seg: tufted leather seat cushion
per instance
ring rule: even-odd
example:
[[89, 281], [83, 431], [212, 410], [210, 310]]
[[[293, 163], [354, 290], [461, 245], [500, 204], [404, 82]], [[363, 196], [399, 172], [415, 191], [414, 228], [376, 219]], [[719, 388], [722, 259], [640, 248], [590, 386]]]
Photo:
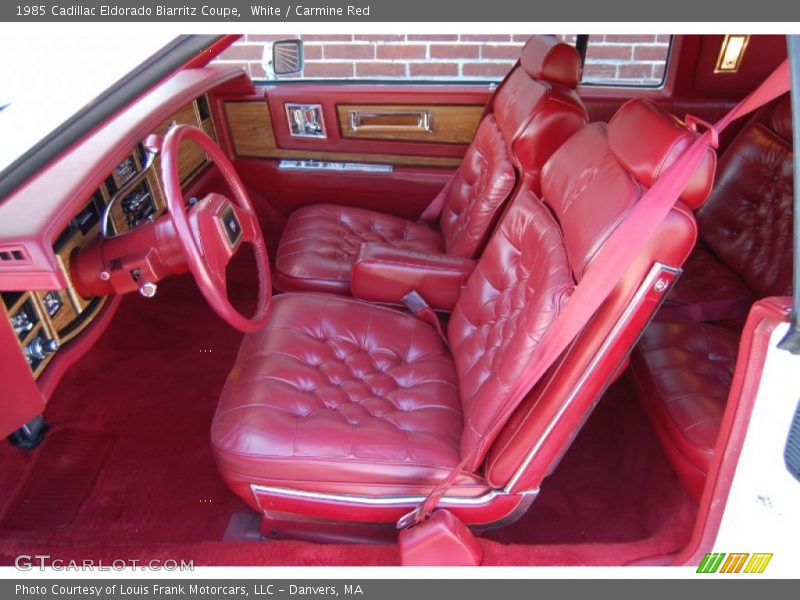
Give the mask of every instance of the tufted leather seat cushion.
[[793, 188], [790, 102], [786, 95], [764, 115], [756, 115], [731, 144], [720, 162], [716, 185], [707, 202], [696, 213], [703, 245], [697, 248], [686, 265], [686, 270], [668, 299], [667, 305], [672, 307], [715, 302], [739, 303], [748, 305], [758, 297], [790, 295], [792, 283], [792, 216]]
[[[276, 285], [286, 291], [323, 291], [350, 294], [350, 275], [361, 243], [379, 241], [416, 251], [445, 252], [452, 256], [471, 258], [479, 255], [518, 179], [518, 171], [524, 169], [536, 192], [542, 167], [553, 152], [587, 121], [586, 111], [574, 90], [580, 75], [580, 57], [575, 49], [551, 36], [533, 36], [523, 50], [521, 64], [512, 71], [498, 90], [490, 111], [482, 120], [460, 166], [435, 201], [442, 206], [436, 229], [363, 209], [317, 205], [303, 208], [288, 219], [276, 256]], [[333, 218], [331, 226], [324, 223]]]
[[[433, 483], [459, 462], [462, 415], [456, 371], [449, 351], [433, 327], [405, 313], [339, 296], [320, 294], [285, 294], [275, 297], [267, 327], [246, 337], [224, 390], [210, 434], [216, 458], [226, 478], [275, 485], [289, 480], [293, 487], [308, 485], [318, 491], [417, 493], [427, 483]], [[464, 476], [464, 483], [474, 483], [475, 478]]]
[[631, 360], [633, 378], [648, 415], [673, 465], [691, 493], [699, 499], [714, 456], [715, 447], [735, 367], [739, 341], [739, 334], [721, 327], [700, 323], [677, 323], [655, 322], [645, 331]]
[[350, 288], [350, 273], [356, 257], [362, 244], [376, 242], [400, 248], [431, 252], [442, 252], [445, 245], [440, 234], [428, 226], [368, 210], [330, 205], [315, 205], [298, 210], [287, 220], [286, 231], [276, 254], [276, 284], [282, 289], [320, 290], [348, 295]]

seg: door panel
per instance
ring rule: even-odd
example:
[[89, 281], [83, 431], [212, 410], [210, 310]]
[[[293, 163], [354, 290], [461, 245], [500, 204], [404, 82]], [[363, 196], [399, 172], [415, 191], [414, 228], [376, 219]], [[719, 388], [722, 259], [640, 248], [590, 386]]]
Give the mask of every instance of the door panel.
[[[472, 138], [490, 94], [487, 85], [325, 84], [297, 83], [260, 88], [252, 97], [217, 97], [218, 111], [227, 124], [227, 141], [244, 180], [273, 204], [276, 209], [286, 215], [303, 206], [320, 203], [331, 203], [362, 207], [415, 220], [441, 189], [458, 166]], [[286, 104], [319, 105], [326, 137], [301, 137], [292, 135], [286, 111]], [[309, 168], [280, 161], [317, 161], [335, 163], [331, 169]], [[361, 163], [380, 166], [379, 171], [356, 167], [345, 169], [343, 163]]]

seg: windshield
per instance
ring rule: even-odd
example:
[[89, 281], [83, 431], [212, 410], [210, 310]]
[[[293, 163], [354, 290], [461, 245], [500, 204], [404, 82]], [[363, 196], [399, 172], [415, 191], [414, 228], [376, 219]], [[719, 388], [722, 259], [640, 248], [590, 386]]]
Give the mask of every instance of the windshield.
[[143, 35], [140, 29], [126, 31], [117, 28], [96, 34], [75, 36], [66, 26], [59, 29], [46, 28], [44, 35], [39, 29], [35, 36], [28, 30], [14, 31], [6, 24], [0, 37], [0, 136], [0, 172], [92, 100], [173, 39], [174, 35], [163, 32]]

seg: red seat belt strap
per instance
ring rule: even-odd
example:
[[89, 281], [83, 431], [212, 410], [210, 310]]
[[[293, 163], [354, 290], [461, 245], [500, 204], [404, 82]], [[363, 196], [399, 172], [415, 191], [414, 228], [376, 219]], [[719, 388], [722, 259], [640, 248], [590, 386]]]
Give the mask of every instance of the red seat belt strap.
[[667, 170], [640, 199], [607, 240], [563, 309], [555, 319], [544, 336], [527, 370], [512, 389], [507, 402], [497, 413], [480, 441], [414, 511], [405, 516], [397, 523], [406, 527], [426, 520], [461, 472], [479, 455], [478, 448], [489, 442], [493, 435], [508, 419], [530, 390], [556, 361], [585, 326], [618, 284], [674, 205], [702, 162], [706, 153], [721, 130], [734, 120], [773, 100], [789, 89], [789, 65], [786, 59], [762, 84], [712, 127], [705, 131]]

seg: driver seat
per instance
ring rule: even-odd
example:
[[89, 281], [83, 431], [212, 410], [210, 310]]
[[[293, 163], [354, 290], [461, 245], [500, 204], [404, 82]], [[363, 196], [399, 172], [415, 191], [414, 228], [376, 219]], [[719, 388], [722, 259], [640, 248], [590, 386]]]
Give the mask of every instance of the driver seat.
[[275, 296], [267, 326], [246, 336], [224, 389], [210, 435], [219, 470], [230, 488], [262, 515], [262, 530], [277, 521], [304, 523], [306, 534], [324, 522], [390, 524], [423, 499], [477, 444], [477, 454], [441, 502], [469, 525], [489, 526], [507, 523], [523, 513], [606, 387], [618, 374], [631, 346], [665, 294], [696, 241], [696, 225], [691, 209], [703, 203], [712, 186], [715, 157], [712, 151], [650, 243], [561, 360], [539, 382], [509, 419], [492, 430], [489, 426], [504, 409], [515, 382], [537, 355], [540, 340], [582, 279], [605, 240], [647, 189], [697, 135], [649, 100], [633, 100], [622, 107], [609, 124], [592, 123], [575, 134], [545, 163], [540, 200], [525, 179], [461, 294], [443, 337], [434, 327], [405, 312], [333, 294], [289, 293]]
[[441, 213], [435, 223], [417, 222], [363, 208], [317, 203], [295, 211], [288, 219], [275, 256], [275, 286], [284, 292], [317, 291], [351, 295], [351, 271], [363, 244], [378, 243], [403, 250], [468, 258], [478, 257], [516, 184], [521, 156], [527, 161], [527, 172], [538, 195], [541, 167], [557, 148], [588, 121], [586, 111], [575, 90], [580, 79], [581, 59], [576, 49], [552, 36], [537, 35], [530, 38], [521, 51], [519, 61], [501, 84], [478, 127], [461, 165], [431, 204], [441, 203]]

